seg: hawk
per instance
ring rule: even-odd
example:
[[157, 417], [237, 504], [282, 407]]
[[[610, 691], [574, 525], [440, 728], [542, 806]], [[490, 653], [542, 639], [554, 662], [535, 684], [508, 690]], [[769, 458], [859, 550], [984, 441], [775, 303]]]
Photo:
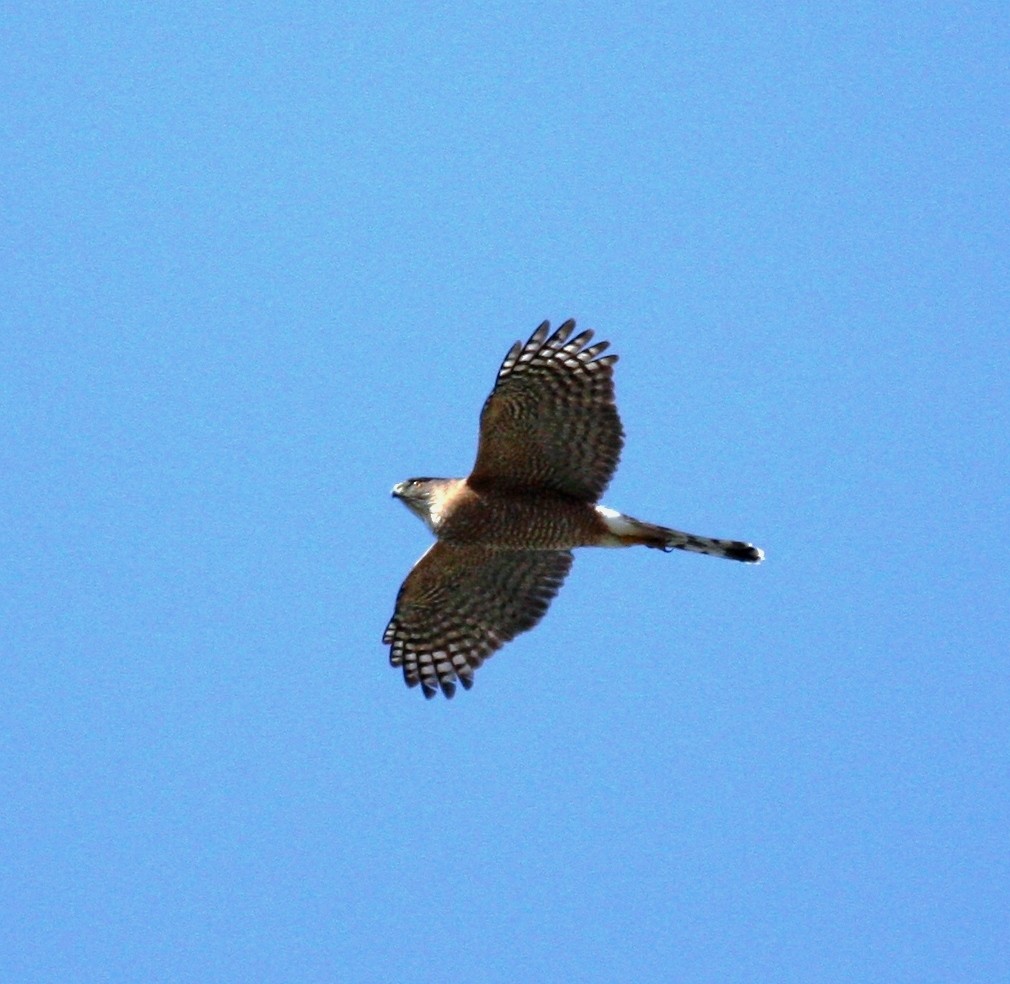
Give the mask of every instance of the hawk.
[[469, 690], [475, 670], [503, 644], [539, 623], [572, 566], [573, 548], [588, 546], [619, 547], [642, 545], [667, 551], [678, 549], [754, 563], [762, 561], [763, 551], [746, 542], [703, 537], [643, 522], [598, 503], [616, 468], [623, 443], [623, 430], [614, 401], [613, 368], [617, 355], [601, 355], [610, 345], [604, 340], [591, 345], [592, 331], [575, 332], [575, 320], [567, 320], [554, 334], [545, 320], [525, 343], [517, 342], [506, 355], [481, 413], [477, 458], [471, 474], [466, 479], [414, 478], [396, 485], [391, 493], [421, 518], [437, 539], [410, 571], [397, 596], [395, 610], [383, 636], [393, 667], [401, 667], [407, 686], [420, 686], [425, 697], [453, 696], [457, 682]]

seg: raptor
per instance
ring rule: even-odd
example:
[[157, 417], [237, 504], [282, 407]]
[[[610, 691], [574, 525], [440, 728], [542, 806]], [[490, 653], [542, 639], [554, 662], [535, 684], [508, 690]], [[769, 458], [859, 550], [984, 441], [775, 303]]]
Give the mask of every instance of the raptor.
[[453, 696], [457, 682], [469, 690], [475, 670], [503, 644], [539, 623], [572, 566], [574, 548], [644, 546], [667, 551], [678, 549], [752, 563], [761, 562], [764, 552], [747, 542], [704, 537], [644, 522], [605, 506], [598, 502], [616, 469], [623, 444], [623, 431], [614, 399], [613, 368], [618, 356], [605, 353], [608, 341], [592, 342], [592, 331], [575, 334], [575, 322], [569, 319], [551, 335], [549, 322], [542, 322], [526, 343], [516, 342], [506, 356], [481, 413], [477, 458], [467, 478], [413, 478], [396, 485], [391, 492], [424, 522], [437, 539], [410, 571], [400, 590], [382, 641], [390, 646], [390, 664], [401, 668], [408, 687], [420, 686], [425, 697]]

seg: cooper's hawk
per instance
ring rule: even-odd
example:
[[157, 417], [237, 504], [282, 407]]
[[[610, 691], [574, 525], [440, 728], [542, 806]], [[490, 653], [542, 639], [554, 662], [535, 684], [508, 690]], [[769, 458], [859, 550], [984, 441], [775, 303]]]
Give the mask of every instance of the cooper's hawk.
[[469, 690], [475, 669], [507, 641], [538, 624], [571, 568], [573, 547], [643, 545], [668, 551], [675, 548], [753, 563], [761, 562], [764, 552], [748, 543], [702, 537], [639, 521], [597, 503], [617, 467], [624, 435], [614, 400], [612, 371], [617, 355], [601, 356], [609, 342], [591, 344], [591, 330], [572, 337], [576, 322], [568, 320], [549, 338], [549, 322], [542, 323], [524, 345], [519, 341], [509, 350], [481, 414], [477, 459], [467, 479], [414, 478], [393, 487], [392, 494], [418, 515], [436, 536], [436, 541], [415, 565], [399, 590], [394, 614], [384, 633], [392, 665], [401, 667], [408, 686], [420, 685], [427, 699], [440, 691], [452, 698], [457, 680]]

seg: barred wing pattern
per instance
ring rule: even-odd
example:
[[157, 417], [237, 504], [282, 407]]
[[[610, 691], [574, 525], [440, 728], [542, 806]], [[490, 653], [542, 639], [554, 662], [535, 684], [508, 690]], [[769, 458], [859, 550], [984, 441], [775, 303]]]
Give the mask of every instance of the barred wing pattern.
[[571, 338], [576, 323], [569, 319], [550, 337], [550, 322], [543, 322], [525, 344], [517, 342], [507, 355], [499, 371], [495, 386], [481, 412], [479, 448], [469, 483], [474, 488], [517, 485], [551, 489], [591, 503], [597, 502], [615, 471], [623, 444], [623, 431], [614, 400], [612, 367], [617, 360], [617, 355], [599, 356], [610, 344], [604, 341], [589, 346], [593, 333], [587, 330]]
[[384, 633], [383, 642], [391, 645], [390, 664], [402, 667], [405, 681], [409, 687], [421, 685], [425, 698], [433, 698], [440, 688], [446, 697], [454, 696], [456, 680], [466, 689], [472, 687], [474, 670], [502, 645], [539, 622], [568, 574], [573, 558], [571, 551], [501, 551], [484, 547], [437, 542], [419, 559], [399, 590], [394, 614]]

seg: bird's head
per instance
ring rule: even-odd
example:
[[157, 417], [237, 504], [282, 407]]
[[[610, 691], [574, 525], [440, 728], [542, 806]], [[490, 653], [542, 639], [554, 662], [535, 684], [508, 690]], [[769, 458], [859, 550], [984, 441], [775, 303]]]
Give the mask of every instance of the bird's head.
[[441, 511], [440, 507], [446, 487], [452, 480], [422, 477], [409, 479], [394, 486], [391, 491], [392, 496], [400, 500], [434, 532], [436, 523]]

